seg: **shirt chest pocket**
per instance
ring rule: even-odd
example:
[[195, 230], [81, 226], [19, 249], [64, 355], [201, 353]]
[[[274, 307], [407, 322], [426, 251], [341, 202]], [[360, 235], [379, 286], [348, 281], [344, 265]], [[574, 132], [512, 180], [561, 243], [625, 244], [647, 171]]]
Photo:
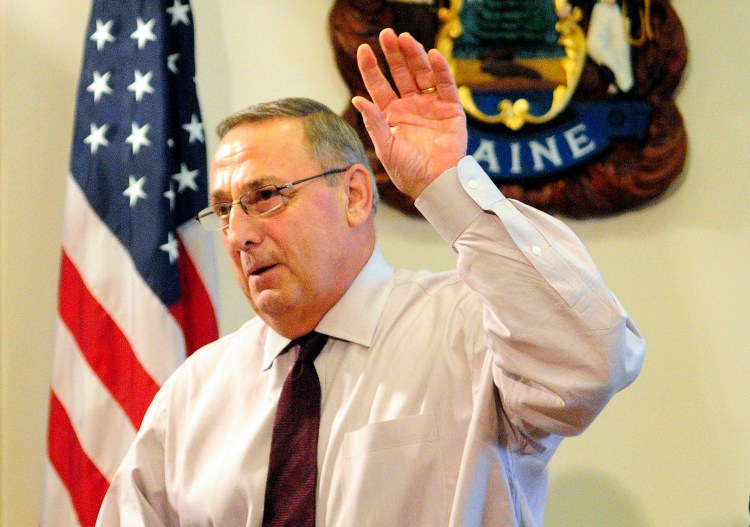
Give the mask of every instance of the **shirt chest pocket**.
[[435, 416], [430, 414], [410, 416], [388, 421], [370, 424], [359, 430], [346, 435], [342, 444], [343, 480], [341, 515], [348, 525], [367, 526], [438, 526], [446, 522], [446, 485], [442, 458], [439, 446]]

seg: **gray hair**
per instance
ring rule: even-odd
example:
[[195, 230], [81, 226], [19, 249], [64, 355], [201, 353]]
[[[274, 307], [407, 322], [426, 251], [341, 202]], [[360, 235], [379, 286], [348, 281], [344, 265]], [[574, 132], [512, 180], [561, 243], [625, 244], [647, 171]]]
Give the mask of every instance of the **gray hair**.
[[322, 167], [349, 166], [356, 164], [362, 164], [369, 174], [373, 190], [373, 211], [375, 210], [379, 197], [375, 178], [362, 142], [353, 128], [340, 116], [323, 104], [307, 98], [286, 98], [257, 104], [226, 117], [217, 125], [216, 131], [220, 140], [235, 126], [245, 123], [255, 123], [268, 120], [289, 117], [302, 119], [304, 128], [314, 159], [320, 163]]

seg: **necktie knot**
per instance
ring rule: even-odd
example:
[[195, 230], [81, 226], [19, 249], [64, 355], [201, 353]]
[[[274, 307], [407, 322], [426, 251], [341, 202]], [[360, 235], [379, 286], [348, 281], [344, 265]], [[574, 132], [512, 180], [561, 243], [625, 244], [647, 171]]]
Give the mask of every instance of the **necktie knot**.
[[319, 354], [327, 340], [327, 336], [313, 331], [297, 339], [296, 340], [297, 357], [296, 358], [297, 362], [300, 362], [312, 364]]

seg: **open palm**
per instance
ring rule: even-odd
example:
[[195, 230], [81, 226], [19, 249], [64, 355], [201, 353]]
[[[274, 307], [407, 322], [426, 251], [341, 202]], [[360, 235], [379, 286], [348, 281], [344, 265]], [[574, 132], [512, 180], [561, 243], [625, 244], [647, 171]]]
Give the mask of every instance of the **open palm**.
[[358, 65], [372, 101], [357, 96], [352, 102], [361, 113], [377, 155], [396, 187], [415, 199], [427, 185], [444, 171], [455, 166], [466, 153], [467, 134], [465, 114], [459, 101], [456, 86], [444, 57], [434, 49], [427, 54], [421, 45], [409, 34], [396, 35], [390, 28], [380, 34], [380, 42], [397, 89], [398, 95], [385, 78], [370, 47], [364, 44], [358, 51]]

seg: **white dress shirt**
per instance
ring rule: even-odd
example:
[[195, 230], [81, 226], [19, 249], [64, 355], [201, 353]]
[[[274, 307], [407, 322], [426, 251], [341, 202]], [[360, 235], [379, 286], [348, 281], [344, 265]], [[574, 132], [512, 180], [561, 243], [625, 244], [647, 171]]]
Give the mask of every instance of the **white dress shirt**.
[[[331, 337], [315, 363], [322, 389], [318, 458], [317, 525], [334, 527], [391, 526], [541, 526], [547, 485], [547, 465], [562, 436], [581, 433], [614, 394], [638, 375], [646, 346], [631, 320], [605, 284], [577, 237], [561, 222], [528, 206], [507, 200], [470, 156], [434, 181], [417, 200], [417, 207], [459, 255], [457, 272], [437, 274], [390, 269], [377, 249], [351, 286], [315, 329]], [[260, 526], [273, 421], [280, 390], [294, 359], [284, 351], [288, 342], [255, 317], [237, 331], [198, 351], [167, 381], [155, 399], [105, 499], [97, 525], [104, 527], [171, 526]]]

